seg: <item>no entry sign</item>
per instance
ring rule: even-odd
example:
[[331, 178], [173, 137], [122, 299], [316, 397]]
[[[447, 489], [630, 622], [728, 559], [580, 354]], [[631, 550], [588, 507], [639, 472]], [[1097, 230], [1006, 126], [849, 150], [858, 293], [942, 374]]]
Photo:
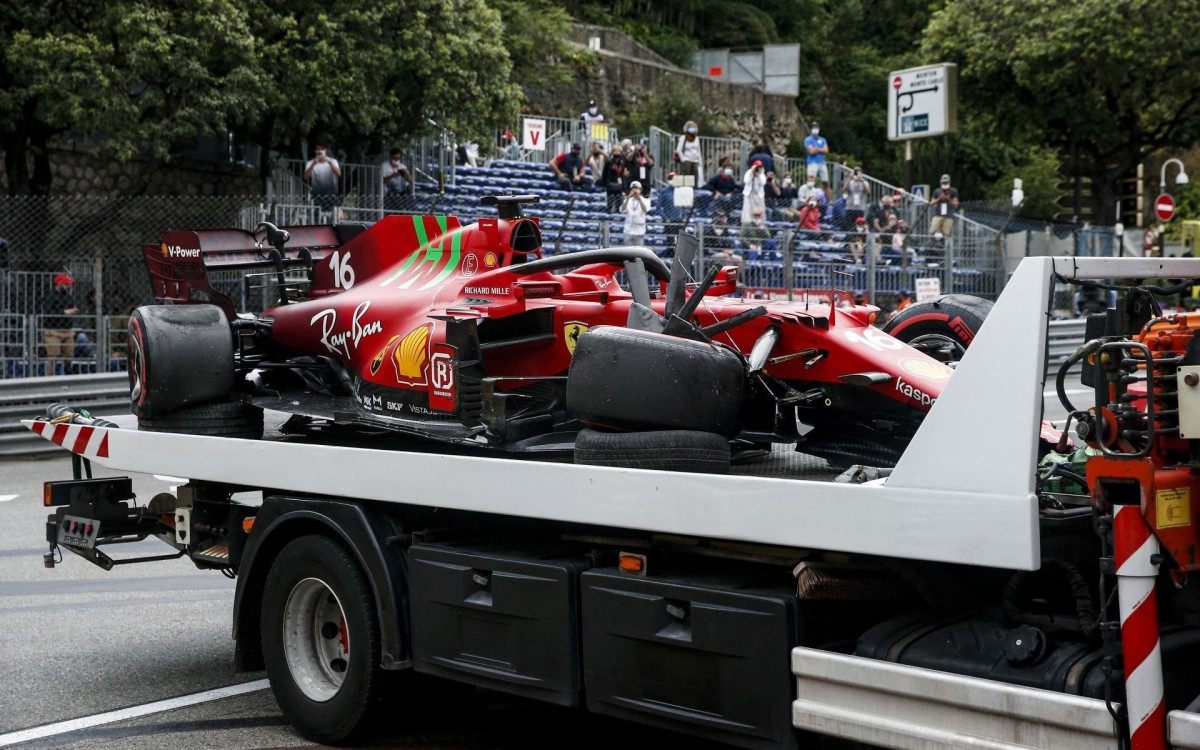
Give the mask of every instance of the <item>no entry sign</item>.
[[1154, 206], [1154, 212], [1157, 219], [1161, 222], [1168, 222], [1174, 217], [1176, 209], [1176, 204], [1174, 198], [1170, 195], [1166, 193], [1162, 193], [1155, 199]]

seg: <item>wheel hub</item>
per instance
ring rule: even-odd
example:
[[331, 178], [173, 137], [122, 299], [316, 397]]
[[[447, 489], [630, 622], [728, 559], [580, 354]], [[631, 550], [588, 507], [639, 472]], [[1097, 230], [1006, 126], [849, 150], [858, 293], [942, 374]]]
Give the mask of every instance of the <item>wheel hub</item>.
[[285, 656], [294, 681], [306, 697], [318, 702], [328, 701], [336, 695], [345, 679], [350, 651], [350, 639], [344, 611], [337, 597], [325, 582], [316, 578], [306, 578], [296, 584], [289, 595], [284, 611], [283, 624], [283, 640]]

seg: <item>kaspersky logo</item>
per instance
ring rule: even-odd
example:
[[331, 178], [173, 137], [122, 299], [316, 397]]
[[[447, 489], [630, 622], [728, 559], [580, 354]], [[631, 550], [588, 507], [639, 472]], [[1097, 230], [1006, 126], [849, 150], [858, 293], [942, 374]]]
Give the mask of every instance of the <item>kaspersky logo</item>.
[[200, 258], [200, 248], [185, 248], [175, 245], [168, 245], [164, 243], [160, 247], [162, 256], [169, 258]]

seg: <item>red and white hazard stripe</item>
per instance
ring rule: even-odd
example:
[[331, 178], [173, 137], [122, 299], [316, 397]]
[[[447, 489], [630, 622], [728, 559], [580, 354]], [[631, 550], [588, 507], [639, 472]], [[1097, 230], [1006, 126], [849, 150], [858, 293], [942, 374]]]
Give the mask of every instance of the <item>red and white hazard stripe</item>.
[[56, 423], [43, 420], [35, 420], [30, 425], [30, 429], [44, 438], [76, 454], [91, 458], [105, 458], [109, 456], [108, 428], [87, 426], [75, 424]]
[[1138, 505], [1119, 505], [1114, 508], [1114, 560], [1117, 578], [1126, 696], [1132, 750], [1166, 750], [1164, 689], [1159, 637], [1159, 624], [1155, 587], [1158, 571], [1157, 557], [1160, 548]]

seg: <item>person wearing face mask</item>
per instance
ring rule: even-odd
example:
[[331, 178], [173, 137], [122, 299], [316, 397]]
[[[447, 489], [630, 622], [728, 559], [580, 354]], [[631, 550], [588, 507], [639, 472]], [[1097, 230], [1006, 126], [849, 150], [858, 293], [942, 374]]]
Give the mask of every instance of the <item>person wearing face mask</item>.
[[595, 100], [589, 101], [587, 110], [581, 114], [581, 119], [587, 128], [588, 132], [591, 133], [591, 126], [597, 123], [601, 123], [605, 122], [605, 116], [600, 112]]
[[959, 206], [959, 195], [957, 189], [952, 187], [949, 174], [942, 174], [939, 187], [933, 192], [930, 202], [933, 212], [933, 217], [929, 231], [936, 239], [943, 239], [953, 234], [954, 218]]
[[702, 164], [702, 156], [697, 124], [689, 120], [684, 126], [684, 131], [678, 140], [673, 159], [678, 163], [677, 173], [681, 175], [689, 175], [699, 179], [703, 173]]
[[846, 209], [847, 215], [847, 221], [850, 226], [855, 225], [860, 217], [865, 218], [870, 199], [869, 184], [863, 175], [861, 167], [856, 167], [853, 171], [851, 178], [845, 182], [844, 186], [848, 189]]
[[847, 205], [849, 197], [849, 186], [843, 183], [840, 195], [832, 204], [830, 212], [829, 221], [833, 228], [839, 231], [848, 231], [853, 228], [854, 223], [853, 218], [849, 217], [847, 209]]
[[742, 230], [741, 235], [750, 249], [756, 252], [760, 249], [761, 242], [768, 237], [765, 227], [766, 216], [765, 191], [767, 178], [762, 160], [755, 160], [745, 174], [743, 180], [743, 198], [741, 218]]
[[592, 182], [598, 184], [602, 182], [604, 173], [608, 159], [604, 149], [604, 145], [599, 142], [593, 142], [590, 154], [586, 161], [586, 165], [590, 171], [590, 175]]
[[829, 182], [829, 175], [826, 160], [829, 149], [826, 139], [820, 135], [820, 128], [818, 123], [814, 121], [811, 125], [810, 134], [804, 141], [804, 145], [806, 156], [806, 170], [809, 177], [815, 177], [823, 184]]
[[643, 245], [647, 229], [647, 219], [651, 206], [649, 201], [643, 196], [641, 183], [635, 179], [631, 184], [628, 192], [621, 206], [621, 212], [625, 214], [625, 220], [623, 232], [623, 242], [627, 245]]
[[808, 198], [799, 213], [799, 229], [803, 232], [814, 232], [820, 230], [820, 209], [815, 195]]
[[315, 147], [314, 157], [306, 162], [303, 178], [309, 183], [312, 199], [315, 205], [325, 212], [331, 211], [338, 203], [338, 181], [341, 175], [341, 170], [338, 161], [328, 154], [325, 144], [318, 143]]
[[620, 204], [624, 186], [624, 181], [627, 170], [624, 151], [620, 144], [613, 144], [611, 155], [606, 159], [601, 178], [606, 194], [608, 211], [616, 212]]
[[384, 193], [384, 209], [390, 211], [399, 211], [402, 207], [404, 196], [408, 191], [411, 181], [407, 166], [403, 162], [403, 151], [398, 148], [393, 148], [390, 152], [389, 161], [383, 163], [380, 168], [382, 182]]
[[737, 187], [732, 166], [725, 165], [714, 173], [704, 185], [702, 189], [710, 191], [719, 211], [727, 210]]
[[806, 179], [806, 181], [798, 190], [798, 200], [800, 205], [805, 204], [810, 197], [817, 197], [817, 193], [822, 192], [817, 184], [815, 175], [809, 174]]

